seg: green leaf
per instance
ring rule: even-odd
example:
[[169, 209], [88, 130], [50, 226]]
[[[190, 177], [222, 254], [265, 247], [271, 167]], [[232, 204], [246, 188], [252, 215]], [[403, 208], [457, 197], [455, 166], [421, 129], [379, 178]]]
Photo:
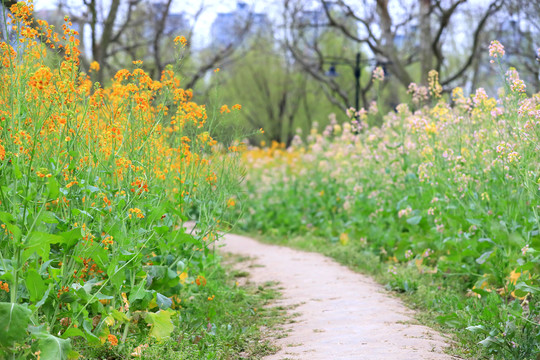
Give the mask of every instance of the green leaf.
[[73, 209], [72, 211], [75, 216], [82, 214], [87, 216], [92, 219], [93, 219], [93, 216], [87, 212], [83, 210], [77, 209]]
[[12, 214], [4, 212], [0, 212], [0, 221], [4, 223], [9, 231], [12, 233], [15, 240], [19, 240], [21, 237], [22, 232], [19, 227], [15, 226], [16, 221]]
[[171, 310], [161, 310], [156, 313], [152, 313], [150, 312], [146, 314], [145, 319], [146, 322], [151, 325], [150, 336], [154, 337], [156, 340], [160, 341], [170, 336], [174, 329], [174, 326], [170, 317], [176, 313]]
[[470, 326], [466, 328], [467, 330], [472, 332], [473, 333], [487, 333], [487, 331], [483, 325], [476, 325], [474, 326]]
[[170, 308], [172, 305], [172, 300], [165, 296], [159, 293], [157, 293], [156, 297], [156, 301], [160, 309], [165, 309], [163, 310]]
[[468, 218], [466, 220], [471, 224], [477, 226], [481, 226], [482, 224], [482, 222], [480, 220]]
[[520, 282], [514, 287], [518, 290], [524, 291], [525, 292], [529, 292], [533, 294], [540, 294], [540, 288], [529, 285], [524, 282]]
[[479, 264], [484, 264], [485, 262], [491, 255], [495, 250], [491, 250], [493, 251], [488, 251], [483, 253], [480, 257], [476, 259], [476, 262]]
[[76, 228], [69, 231], [64, 232], [59, 234], [63, 239], [68, 248], [70, 248], [76, 244], [82, 237], [82, 229], [80, 228]]
[[125, 270], [120, 268], [122, 266], [118, 266], [117, 262], [111, 262], [107, 269], [107, 274], [110, 280], [111, 284], [112, 284], [117, 288], [115, 289], [120, 289], [125, 279]]
[[53, 212], [48, 211], [45, 211], [39, 216], [39, 220], [45, 223], [49, 224], [53, 224], [58, 223], [58, 219], [55, 217]]
[[34, 269], [29, 269], [26, 274], [25, 284], [30, 296], [30, 301], [34, 303], [42, 298], [46, 291], [47, 291], [47, 287], [44, 281], [39, 273]]
[[111, 309], [110, 313], [114, 319], [121, 323], [125, 323], [130, 321], [130, 319], [126, 314], [115, 309]]
[[46, 333], [41, 333], [34, 336], [39, 339], [38, 344], [38, 349], [41, 351], [40, 356], [40, 360], [64, 360], [68, 359], [68, 355], [71, 351], [71, 340], [67, 339], [62, 339]]
[[17, 342], [23, 341], [27, 336], [26, 330], [30, 321], [31, 310], [19, 304], [2, 302], [0, 305], [0, 345], [11, 347]]
[[441, 324], [443, 324], [450, 327], [457, 328], [461, 327], [462, 325], [462, 321], [461, 321], [456, 313], [450, 313], [452, 314], [438, 316], [436, 317], [436, 321]]
[[51, 290], [51, 289], [55, 286], [51, 283], [48, 288], [45, 292], [43, 296], [40, 301], [35, 304], [35, 307], [38, 308], [42, 306], [47, 300]]
[[418, 215], [416, 215], [406, 220], [407, 223], [411, 225], [418, 225], [422, 219], [422, 216]]
[[71, 327], [62, 334], [62, 338], [65, 339], [74, 337], [79, 336], [85, 338], [85, 334], [84, 333], [81, 329], [73, 327]]
[[48, 180], [47, 186], [49, 190], [49, 192], [48, 196], [50, 199], [54, 199], [58, 198], [59, 192], [59, 188], [58, 183], [55, 177], [49, 177]]
[[92, 344], [96, 344], [100, 342], [100, 340], [97, 336], [92, 333], [92, 323], [88, 320], [84, 320], [83, 323], [83, 328], [86, 334], [86, 338], [89, 343]]
[[503, 341], [492, 336], [488, 336], [488, 337], [478, 343], [485, 347], [489, 347], [500, 344]]
[[165, 226], [156, 226], [155, 228], [154, 226], [154, 231], [159, 235], [163, 235], [169, 232], [169, 227]]
[[151, 294], [151, 292], [145, 289], [146, 285], [146, 280], [144, 280], [138, 285], [130, 292], [128, 300], [131, 303], [137, 300], [143, 299], [149, 294]]
[[23, 253], [23, 261], [25, 261], [34, 253], [36, 253], [46, 261], [49, 259], [50, 248], [50, 244], [57, 243], [61, 243], [64, 241], [62, 237], [55, 235], [47, 233], [41, 232], [33, 232], [26, 241], [25, 245], [25, 249]]

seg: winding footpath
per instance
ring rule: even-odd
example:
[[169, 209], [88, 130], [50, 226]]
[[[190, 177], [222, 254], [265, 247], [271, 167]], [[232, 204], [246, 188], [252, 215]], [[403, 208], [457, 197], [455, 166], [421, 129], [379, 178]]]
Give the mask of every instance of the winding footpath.
[[288, 336], [276, 340], [276, 344], [282, 348], [279, 352], [265, 358], [269, 360], [278, 359], [324, 359], [355, 360], [365, 359], [418, 360], [423, 359], [436, 360], [457, 359], [443, 353], [444, 347], [448, 346], [444, 338], [432, 329], [418, 324], [413, 317], [414, 313], [370, 278], [353, 271], [320, 254], [304, 252], [280, 246], [263, 244], [247, 237], [229, 234], [224, 237], [224, 245], [219, 251], [248, 256], [252, 264], [246, 269], [250, 274], [249, 280], [256, 283], [275, 281], [279, 282], [283, 298], [274, 305], [291, 306], [298, 305], [292, 311], [300, 315], [291, 323], [284, 326]]

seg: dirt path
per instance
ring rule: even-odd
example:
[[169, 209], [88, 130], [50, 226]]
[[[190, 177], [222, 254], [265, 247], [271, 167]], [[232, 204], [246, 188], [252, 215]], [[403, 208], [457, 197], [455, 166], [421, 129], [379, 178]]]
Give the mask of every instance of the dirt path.
[[453, 359], [453, 357], [443, 354], [444, 340], [439, 334], [424, 326], [419, 325], [412, 317], [412, 311], [408, 309], [397, 299], [391, 296], [379, 285], [369, 278], [353, 271], [320, 254], [303, 252], [283, 247], [263, 244], [248, 238], [236, 235], [227, 235], [222, 251], [249, 256], [258, 266], [249, 267], [250, 281], [261, 283], [269, 281], [278, 281], [282, 287], [283, 298], [279, 303], [284, 306], [299, 304], [293, 311], [300, 314], [293, 323], [285, 325], [289, 336], [277, 340], [277, 345], [281, 346], [281, 351], [265, 359], [272, 359], [337, 359], [341, 360], [366, 359], [416, 360], [421, 359]]

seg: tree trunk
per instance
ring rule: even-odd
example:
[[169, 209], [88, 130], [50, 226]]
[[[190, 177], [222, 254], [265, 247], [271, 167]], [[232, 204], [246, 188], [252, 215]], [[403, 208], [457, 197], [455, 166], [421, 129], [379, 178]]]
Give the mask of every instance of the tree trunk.
[[430, 14], [431, 0], [420, 0], [420, 41], [421, 63], [421, 85], [427, 85], [428, 79], [428, 74], [431, 69], [432, 71], [432, 62], [433, 58], [431, 32], [431, 23]]

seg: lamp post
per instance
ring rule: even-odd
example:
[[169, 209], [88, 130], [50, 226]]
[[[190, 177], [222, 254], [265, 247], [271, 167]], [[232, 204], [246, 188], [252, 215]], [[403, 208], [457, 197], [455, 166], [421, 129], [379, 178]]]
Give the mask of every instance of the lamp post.
[[[357, 111], [359, 110], [360, 94], [361, 66], [361, 64], [366, 64], [371, 63], [380, 64], [384, 66], [390, 63], [388, 62], [382, 63], [376, 59], [369, 59], [361, 60], [361, 53], [357, 51], [356, 56], [355, 66], [353, 68], [353, 72], [355, 79], [355, 110]], [[336, 69], [336, 65], [341, 64], [345, 64], [350, 65], [350, 62], [336, 61], [332, 61], [331, 65], [325, 75], [329, 77], [334, 78], [340, 76]]]

